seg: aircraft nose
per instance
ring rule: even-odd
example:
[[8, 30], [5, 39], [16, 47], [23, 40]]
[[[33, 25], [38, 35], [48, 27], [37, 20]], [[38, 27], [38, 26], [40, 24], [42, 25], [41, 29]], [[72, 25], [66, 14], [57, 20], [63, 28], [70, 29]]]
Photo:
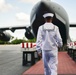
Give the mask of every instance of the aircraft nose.
[[42, 0], [40, 4], [40, 5], [45, 6], [47, 6], [47, 2], [44, 0]]

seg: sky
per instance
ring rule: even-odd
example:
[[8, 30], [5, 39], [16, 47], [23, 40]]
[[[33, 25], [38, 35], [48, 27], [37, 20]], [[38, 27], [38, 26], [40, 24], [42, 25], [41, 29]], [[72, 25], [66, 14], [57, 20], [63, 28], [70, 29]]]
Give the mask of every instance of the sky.
[[[7, 27], [22, 26], [29, 26], [30, 24], [30, 14], [32, 10], [32, 9], [37, 2], [41, 0], [0, 0], [0, 27]], [[68, 15], [69, 19], [69, 23], [75, 23], [76, 25], [76, 0], [49, 0], [52, 1], [62, 6], [66, 11]], [[10, 30], [6, 31], [8, 32], [13, 36], [19, 38], [23, 38], [24, 36], [25, 30], [24, 29], [22, 30], [16, 30], [13, 34]], [[69, 32], [70, 35], [72, 40], [76, 40], [76, 39], [75, 36], [76, 38], [75, 32], [76, 34], [76, 28], [69, 28], [70, 31]]]

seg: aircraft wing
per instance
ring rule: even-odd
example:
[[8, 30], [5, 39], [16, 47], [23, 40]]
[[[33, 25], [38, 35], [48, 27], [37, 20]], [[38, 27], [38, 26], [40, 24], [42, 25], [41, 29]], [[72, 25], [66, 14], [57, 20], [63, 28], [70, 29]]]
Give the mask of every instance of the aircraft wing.
[[[11, 30], [13, 32], [18, 29], [25, 29], [26, 30], [25, 33], [25, 37], [28, 39], [33, 39], [34, 37], [33, 33], [32, 32], [31, 26], [28, 27], [24, 26], [19, 26], [15, 27], [6, 27], [0, 28], [0, 40], [9, 41], [10, 39], [9, 33], [5, 32], [7, 30]], [[8, 34], [8, 35], [7, 36], [7, 34]], [[3, 38], [4, 38], [4, 39], [3, 40]]]
[[70, 27], [76, 27], [76, 24], [70, 24]]
[[31, 26], [28, 27], [24, 26], [16, 26], [14, 27], [2, 27], [1, 26], [0, 31], [11, 30], [13, 32], [17, 29], [28, 29], [26, 28], [31, 29]]

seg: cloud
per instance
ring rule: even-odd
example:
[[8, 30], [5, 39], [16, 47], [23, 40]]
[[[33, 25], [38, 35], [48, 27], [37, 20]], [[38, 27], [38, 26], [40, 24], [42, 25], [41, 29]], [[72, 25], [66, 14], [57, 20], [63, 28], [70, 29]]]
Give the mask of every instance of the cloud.
[[16, 19], [19, 21], [25, 21], [25, 22], [29, 21], [30, 17], [28, 14], [21, 12], [16, 14]]
[[33, 3], [34, 4], [38, 2], [39, 1], [41, 0], [19, 0], [19, 1], [27, 3]]
[[5, 2], [5, 0], [0, 0], [0, 12], [5, 12], [13, 8], [14, 7], [10, 4]]

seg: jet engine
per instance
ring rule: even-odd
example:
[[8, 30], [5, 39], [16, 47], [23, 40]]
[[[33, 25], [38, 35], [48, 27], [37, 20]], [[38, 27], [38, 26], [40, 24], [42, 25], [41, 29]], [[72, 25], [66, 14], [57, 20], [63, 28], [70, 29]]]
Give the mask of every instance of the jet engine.
[[26, 28], [25, 37], [28, 39], [33, 39], [34, 37], [33, 33], [31, 31], [31, 27], [27, 27], [29, 28]]
[[4, 31], [2, 31], [4, 32], [0, 31], [0, 40], [5, 41], [9, 41], [11, 37], [10, 34]]

